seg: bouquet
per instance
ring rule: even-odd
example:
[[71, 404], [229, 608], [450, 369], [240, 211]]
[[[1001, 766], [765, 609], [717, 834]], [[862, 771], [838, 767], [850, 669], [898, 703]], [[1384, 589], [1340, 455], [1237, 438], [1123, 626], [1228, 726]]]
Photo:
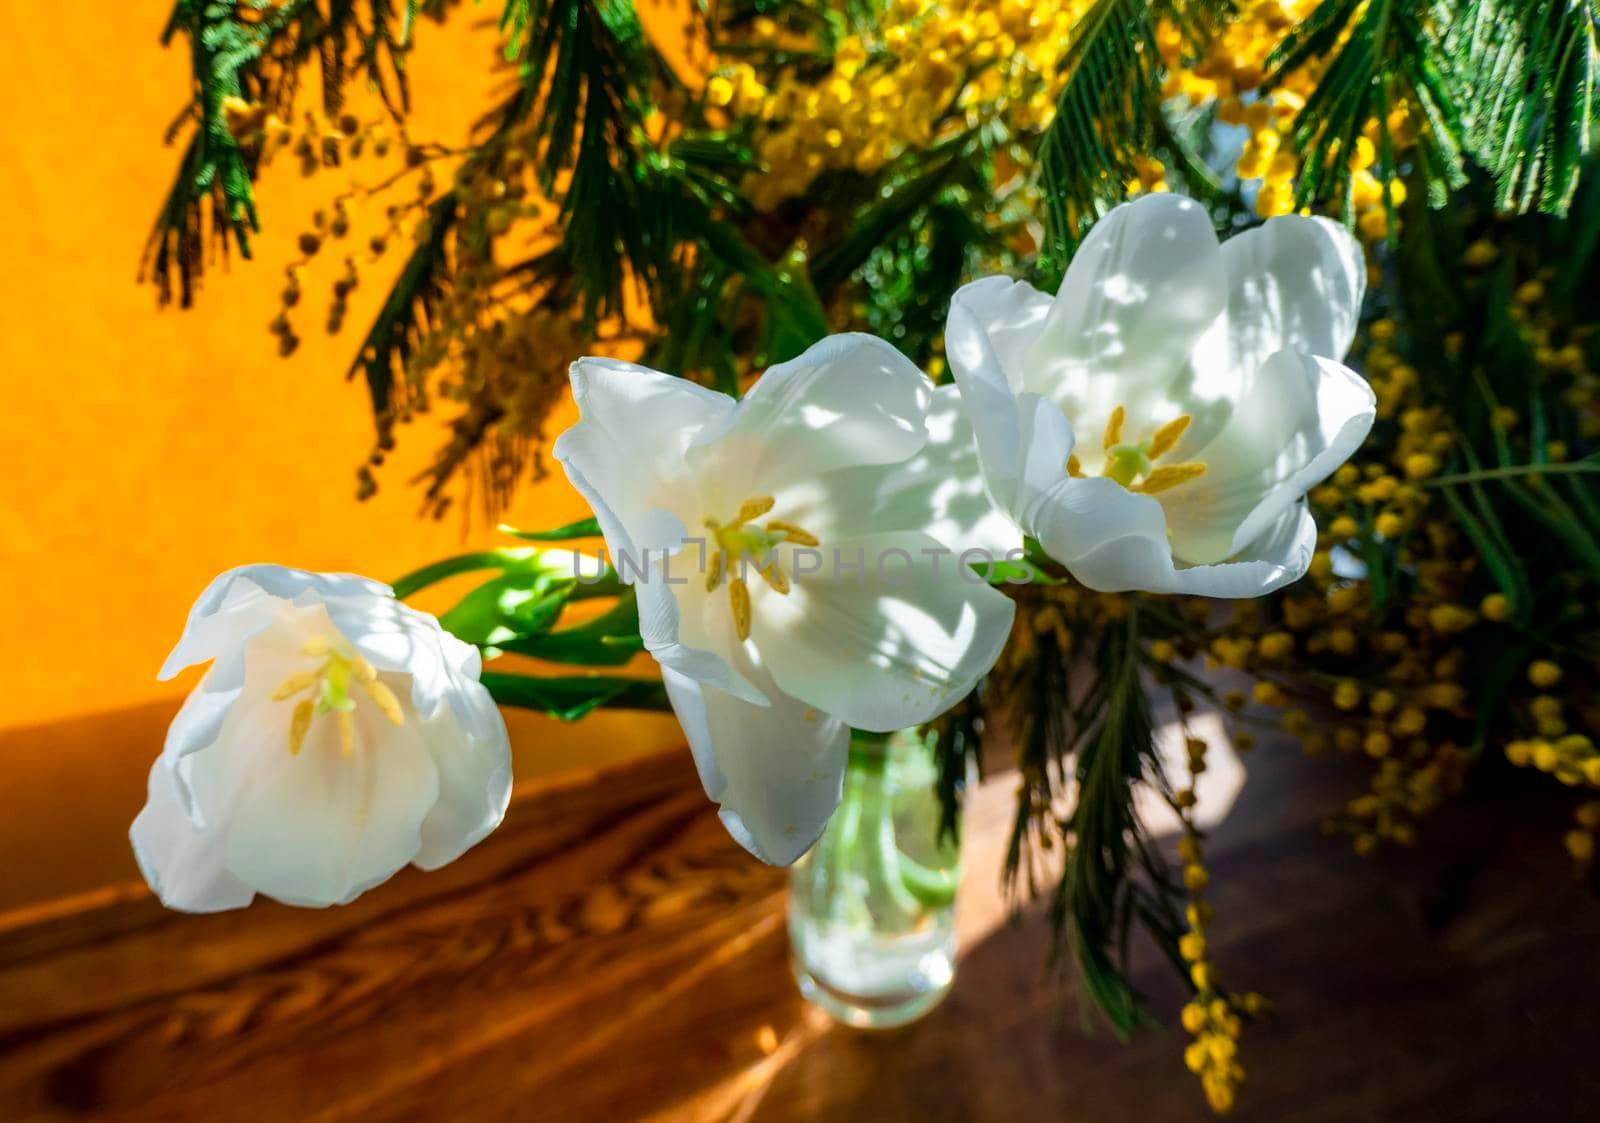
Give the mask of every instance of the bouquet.
[[[178, 1], [168, 32], [188, 37], [197, 78], [184, 157], [145, 258], [163, 299], [192, 303], [210, 249], [250, 253], [258, 168], [288, 152], [308, 174], [349, 177], [300, 233], [270, 337], [292, 357], [313, 283], [329, 286], [327, 329], [339, 332], [362, 274], [398, 253], [382, 307], [350, 354], [372, 400], [377, 438], [357, 470], [357, 495], [370, 495], [405, 424], [448, 409], [448, 439], [419, 481], [424, 515], [496, 516], [520, 480], [560, 467], [595, 517], [441, 561], [393, 582], [253, 565], [220, 576], [198, 601], [168, 668], [211, 662], [168, 737], [132, 838], [148, 880], [172, 908], [237, 908], [259, 893], [306, 906], [346, 902], [406, 865], [441, 866], [495, 828], [509, 798], [509, 755], [496, 701], [575, 720], [597, 707], [672, 708], [728, 832], [759, 860], [788, 865], [811, 848], [839, 804], [852, 734], [916, 729], [932, 751], [947, 833], [984, 733], [1003, 733], [1021, 774], [1010, 876], [1036, 890], [1034, 854], [1052, 853], [1054, 930], [1090, 1001], [1124, 1034], [1144, 1016], [1118, 956], [1131, 926], [1149, 930], [1191, 986], [1186, 1062], [1219, 1112], [1232, 1106], [1244, 1074], [1235, 1043], [1266, 999], [1226, 987], [1208, 951], [1204, 829], [1193, 811], [1207, 742], [1190, 737], [1185, 768], [1164, 766], [1154, 744], [1152, 699], [1225, 712], [1240, 751], [1264, 722], [1371, 772], [1370, 791], [1329, 814], [1363, 855], [1418, 843], [1428, 811], [1498, 768], [1533, 768], [1576, 790], [1600, 787], [1600, 518], [1595, 277], [1600, 178], [1590, 153], [1600, 11], [1591, 0], [1061, 2], [726, 0], [667, 17], [614, 0], [507, 0], [499, 23], [506, 92], [459, 145], [413, 138], [405, 60], [429, 21], [459, 17], [449, 2]], [[1563, 841], [1582, 877], [1592, 877], [1600, 801], [1578, 796]], [[1149, 839], [1133, 807], [1151, 791], [1184, 823], [1175, 867]], [[437, 620], [403, 601], [438, 580], [478, 571], [486, 580]], [[574, 667], [534, 676], [495, 667], [509, 653]], [[382, 232], [341, 254], [360, 215], [382, 214]], [[580, 419], [557, 436], [546, 423], [571, 389]], [[1216, 667], [1248, 673], [1250, 693], [1218, 688]], [[321, 105], [304, 109], [304, 72], [319, 72]], [[644, 650], [660, 677], [621, 673]]]

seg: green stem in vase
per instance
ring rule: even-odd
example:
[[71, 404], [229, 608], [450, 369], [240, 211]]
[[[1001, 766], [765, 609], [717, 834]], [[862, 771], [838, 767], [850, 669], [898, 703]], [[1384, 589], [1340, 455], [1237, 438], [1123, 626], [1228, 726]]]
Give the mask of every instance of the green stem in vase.
[[902, 851], [897, 851], [900, 870], [900, 878], [905, 887], [926, 909], [939, 909], [947, 907], [954, 902], [959, 881], [959, 866], [948, 869], [936, 869], [926, 866], [907, 855]]
[[[954, 900], [959, 878], [958, 869], [944, 870], [931, 868], [905, 854], [897, 844], [893, 812], [893, 787], [888, 775], [891, 756], [890, 735], [855, 732], [851, 733], [850, 762], [838, 831], [826, 853], [820, 856], [833, 879], [854, 868], [866, 879], [866, 904], [876, 916], [916, 916], [926, 911], [948, 907]], [[858, 866], [856, 860], [860, 846], [866, 846]]]

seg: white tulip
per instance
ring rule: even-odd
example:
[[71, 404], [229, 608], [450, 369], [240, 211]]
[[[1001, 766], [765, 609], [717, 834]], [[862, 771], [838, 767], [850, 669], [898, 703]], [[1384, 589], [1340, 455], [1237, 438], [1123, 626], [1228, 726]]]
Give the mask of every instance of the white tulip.
[[160, 676], [166, 680], [191, 664], [212, 663], [169, 728], [164, 750], [150, 771], [147, 803], [132, 825], [131, 838], [141, 871], [166, 906], [203, 913], [246, 906], [258, 892], [288, 904], [320, 907], [349, 901], [410, 863], [429, 870], [450, 862], [496, 827], [505, 815], [511, 784], [509, 747], [503, 719], [479, 679], [480, 653], [442, 630], [434, 618], [396, 601], [389, 587], [360, 577], [255, 564], [223, 573], [202, 594]]
[[1235, 597], [1257, 596], [1303, 576], [1315, 548], [1316, 528], [1302, 497], [1357, 450], [1373, 423], [1376, 402], [1368, 383], [1341, 364], [1356, 330], [1366, 278], [1361, 249], [1342, 227], [1323, 219], [1286, 215], [1218, 244], [1205, 209], [1177, 196], [1155, 193], [1114, 209], [1087, 235], [1054, 299], [1007, 277], [987, 278], [957, 291], [946, 328], [947, 353], [976, 435], [987, 484], [997, 503], [1083, 584], [1101, 591], [1141, 590]]
[[657, 661], [707, 791], [731, 834], [755, 855], [775, 865], [793, 862], [815, 841], [840, 798], [850, 727], [886, 732], [925, 722], [959, 700], [993, 664], [1008, 634], [1014, 607], [1007, 597], [961, 570], [960, 551], [982, 547], [998, 559], [1021, 538], [990, 505], [951, 390], [936, 394], [926, 377], [891, 346], [867, 335], [828, 337], [797, 358], [769, 369], [741, 401], [635, 364], [587, 357], [572, 365], [571, 380], [582, 419], [557, 440], [554, 454], [595, 511], [613, 561], [637, 590], [642, 638]]

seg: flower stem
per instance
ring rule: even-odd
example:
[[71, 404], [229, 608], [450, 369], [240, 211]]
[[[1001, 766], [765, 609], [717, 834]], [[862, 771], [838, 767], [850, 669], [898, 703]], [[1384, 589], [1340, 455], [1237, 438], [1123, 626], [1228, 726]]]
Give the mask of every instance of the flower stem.
[[1427, 486], [1448, 486], [1485, 480], [1511, 478], [1529, 475], [1587, 473], [1600, 473], [1600, 459], [1588, 458], [1580, 461], [1561, 463], [1531, 464], [1477, 470], [1453, 475], [1437, 477], [1427, 482]]
[[853, 869], [865, 877], [865, 902], [875, 916], [917, 917], [924, 911], [947, 907], [953, 902], [959, 878], [959, 871], [931, 868], [913, 859], [898, 848], [893, 813], [893, 786], [888, 773], [891, 759], [890, 735], [852, 732], [848, 773], [837, 831], [823, 859], [827, 862], [831, 880], [838, 885], [840, 876]]

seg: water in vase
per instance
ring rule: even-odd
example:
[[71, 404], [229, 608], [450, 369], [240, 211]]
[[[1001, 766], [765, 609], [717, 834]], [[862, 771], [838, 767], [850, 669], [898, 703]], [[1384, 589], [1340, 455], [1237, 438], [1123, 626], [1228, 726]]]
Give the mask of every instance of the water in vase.
[[804, 995], [840, 1021], [862, 1027], [900, 1026], [926, 1013], [944, 997], [953, 982], [957, 947], [954, 898], [960, 870], [955, 846], [939, 836], [939, 813], [931, 760], [916, 737], [870, 738], [856, 735], [841, 805], [823, 836], [792, 870], [789, 926], [795, 975]]

